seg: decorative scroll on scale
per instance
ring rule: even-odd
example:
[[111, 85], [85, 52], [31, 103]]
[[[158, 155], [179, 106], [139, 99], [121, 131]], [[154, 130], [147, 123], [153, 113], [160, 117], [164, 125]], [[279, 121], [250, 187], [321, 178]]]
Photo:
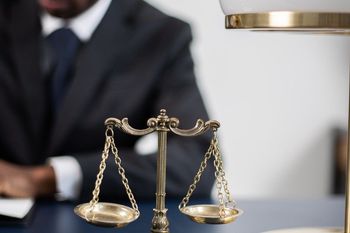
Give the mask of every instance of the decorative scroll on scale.
[[[93, 193], [93, 197], [90, 202], [80, 205], [75, 208], [75, 213], [88, 222], [99, 226], [118, 227], [123, 227], [138, 218], [140, 214], [137, 204], [127, 180], [125, 171], [122, 166], [121, 159], [117, 148], [114, 141], [114, 133], [113, 128], [115, 127], [128, 134], [138, 136], [143, 136], [158, 131], [158, 137], [157, 174], [156, 181], [156, 205], [152, 221], [151, 232], [156, 233], [169, 233], [169, 222], [166, 215], [167, 211], [165, 207], [166, 163], [167, 132], [171, 132], [177, 135], [189, 137], [203, 134], [209, 130], [213, 130], [213, 138], [193, 182], [190, 186], [188, 191], [179, 206], [179, 210], [186, 215], [192, 220], [199, 223], [220, 224], [228, 223], [233, 221], [243, 212], [238, 209], [229, 192], [228, 185], [223, 168], [221, 154], [218, 148], [217, 130], [220, 126], [219, 122], [214, 120], [204, 121], [199, 118], [193, 128], [189, 129], [179, 129], [179, 120], [176, 118], [169, 118], [166, 114], [166, 110], [162, 109], [157, 117], [148, 119], [147, 124], [148, 128], [142, 129], [136, 129], [130, 126], [127, 117], [120, 120], [116, 118], [109, 118], [104, 122], [107, 128], [105, 133], [106, 139], [105, 147], [102, 154], [102, 158]], [[106, 167], [106, 159], [109, 157], [110, 150], [115, 157], [115, 161], [124, 186], [130, 201], [132, 208], [118, 204], [99, 202], [99, 197], [100, 188], [103, 178], [103, 173]], [[218, 205], [201, 205], [187, 206], [190, 198], [195, 189], [208, 162], [212, 156], [214, 159], [216, 186], [219, 203]]]

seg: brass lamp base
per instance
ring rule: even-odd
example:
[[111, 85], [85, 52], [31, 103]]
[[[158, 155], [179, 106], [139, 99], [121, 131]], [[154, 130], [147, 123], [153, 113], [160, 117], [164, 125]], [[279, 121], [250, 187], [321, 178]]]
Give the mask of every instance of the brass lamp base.
[[273, 12], [251, 13], [243, 13], [227, 15], [225, 19], [225, 25], [227, 29], [248, 29], [253, 30], [276, 31], [289, 31], [314, 32], [342, 34], [350, 34], [350, 13], [334, 12], [301, 12], [279, 11], [271, 11]]
[[293, 228], [289, 229], [282, 229], [265, 232], [263, 233], [342, 233], [344, 232], [343, 229], [339, 228]]

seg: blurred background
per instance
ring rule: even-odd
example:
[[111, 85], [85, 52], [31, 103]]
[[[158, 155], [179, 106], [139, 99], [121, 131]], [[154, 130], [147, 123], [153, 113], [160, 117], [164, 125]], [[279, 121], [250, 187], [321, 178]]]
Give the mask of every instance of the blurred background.
[[224, 16], [220, 8], [219, 1], [157, 0], [146, 0], [168, 14], [181, 18], [191, 24], [194, 37], [192, 47], [198, 81], [212, 118], [219, 120], [222, 124], [220, 131], [221, 148], [223, 152], [226, 170], [233, 195], [237, 198], [298, 198], [321, 197], [341, 192], [345, 184], [342, 178], [341, 157], [345, 155], [346, 147], [346, 134], [348, 107], [348, 86], [350, 55], [350, 37], [337, 36], [255, 32], [224, 30]]

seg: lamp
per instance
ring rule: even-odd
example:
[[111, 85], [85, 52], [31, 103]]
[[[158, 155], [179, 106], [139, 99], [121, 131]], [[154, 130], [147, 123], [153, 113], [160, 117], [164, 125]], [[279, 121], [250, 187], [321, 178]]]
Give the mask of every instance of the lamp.
[[[221, 6], [225, 15], [225, 25], [227, 29], [245, 29], [257, 31], [281, 31], [311, 33], [334, 34], [346, 34], [350, 35], [350, 0], [256, 0], [220, 0]], [[314, 228], [294, 229], [272, 231], [275, 233], [329, 233], [341, 232], [350, 233], [350, 147], [348, 146], [347, 153], [347, 170], [345, 219], [344, 230], [338, 229], [320, 229]], [[348, 132], [350, 132], [350, 106], [349, 109], [349, 117]], [[350, 146], [350, 141], [348, 136], [348, 144]]]

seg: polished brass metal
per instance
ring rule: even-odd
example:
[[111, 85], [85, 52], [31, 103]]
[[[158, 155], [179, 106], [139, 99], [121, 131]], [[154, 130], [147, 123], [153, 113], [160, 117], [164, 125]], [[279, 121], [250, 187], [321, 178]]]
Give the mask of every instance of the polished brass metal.
[[151, 232], [163, 232], [169, 232], [169, 222], [166, 216], [167, 209], [165, 207], [165, 198], [166, 194], [165, 190], [166, 182], [166, 158], [167, 134], [169, 130], [167, 126], [169, 119], [166, 115], [165, 109], [160, 114], [157, 119], [158, 141], [158, 147], [157, 168], [157, 172], [156, 197], [156, 206], [154, 210], [154, 216], [152, 222]]
[[[182, 200], [179, 206], [179, 210], [186, 215], [192, 220], [199, 223], [218, 224], [223, 224], [231, 222], [235, 220], [243, 212], [236, 208], [236, 204], [232, 198], [229, 190], [227, 181], [225, 177], [225, 173], [223, 169], [222, 160], [221, 154], [218, 146], [217, 129], [220, 126], [218, 125], [213, 128], [213, 137], [211, 141], [210, 145], [207, 151], [204, 156], [204, 158], [196, 175], [193, 182], [190, 186], [186, 195]], [[187, 206], [190, 198], [196, 188], [205, 169], [209, 160], [212, 157], [214, 157], [215, 174], [216, 182], [217, 195], [219, 203], [218, 205], [201, 205]]]
[[[226, 224], [235, 221], [242, 213], [241, 209], [224, 207], [224, 209], [223, 210], [217, 205], [190, 205], [192, 206], [187, 206], [179, 210], [184, 214], [187, 215], [191, 220], [198, 223], [213, 224]], [[222, 216], [222, 211], [225, 211], [222, 218], [221, 214]]]
[[[253, 13], [243, 13], [228, 15], [225, 18], [225, 25], [227, 29], [247, 29], [255, 31], [283, 31], [294, 32], [313, 33], [349, 35], [350, 35], [350, 12], [302, 12], [280, 11], [271, 11], [273, 12]], [[328, 233], [339, 232], [350, 233], [350, 136], [348, 138], [347, 161], [347, 171], [346, 194], [345, 221], [344, 230], [337, 229], [323, 228], [295, 229], [289, 229], [273, 231], [275, 233], [284, 232], [282, 233], [293, 232], [303, 233], [320, 232]], [[348, 136], [350, 132], [350, 104], [348, 110], [349, 115], [348, 128]], [[350, 98], [350, 91], [349, 93], [349, 100]]]
[[120, 228], [125, 226], [139, 217], [139, 213], [133, 209], [126, 206], [112, 203], [106, 203], [100, 202], [93, 206], [88, 203], [82, 204], [75, 207], [74, 212], [79, 216], [84, 219], [88, 222], [97, 225], [107, 227], [115, 227]]
[[342, 233], [343, 231], [343, 229], [337, 228], [293, 228], [289, 229], [282, 229], [265, 232], [266, 233]]
[[227, 29], [243, 29], [271, 31], [291, 31], [331, 33], [348, 34], [350, 33], [350, 13], [332, 12], [302, 12], [280, 11], [276, 11], [274, 12], [250, 13], [246, 13], [227, 15], [225, 19], [225, 25]]
[[[121, 120], [114, 118], [109, 118], [104, 122], [107, 127], [105, 135], [106, 139], [105, 147], [102, 154], [102, 158], [93, 193], [93, 197], [90, 203], [81, 204], [75, 208], [75, 213], [90, 223], [102, 226], [122, 227], [135, 220], [139, 217], [139, 210], [125, 175], [125, 171], [121, 165], [121, 160], [116, 146], [114, 142], [114, 134], [113, 127], [117, 127], [125, 133], [137, 136], [142, 136], [157, 131], [158, 135], [157, 174], [156, 181], [156, 204], [152, 221], [151, 233], [169, 233], [169, 222], [166, 215], [167, 211], [165, 206], [166, 168], [167, 134], [170, 132], [180, 136], [197, 136], [202, 134], [211, 129], [215, 132], [208, 151], [194, 180], [194, 184], [190, 186], [190, 190], [180, 205], [182, 207], [181, 212], [201, 223], [229, 223], [236, 219], [242, 212], [235, 208], [235, 203], [231, 198], [224, 172], [221, 155], [218, 146], [216, 132], [220, 125], [219, 122], [212, 120], [205, 122], [201, 119], [197, 120], [196, 125], [190, 129], [182, 129], [178, 128], [180, 121], [176, 118], [169, 118], [166, 114], [166, 110], [162, 109], [157, 117], [148, 119], [147, 124], [148, 128], [144, 129], [136, 129], [130, 126], [126, 117]], [[117, 204], [109, 203], [99, 203], [100, 186], [103, 178], [103, 173], [106, 167], [106, 162], [110, 149], [115, 157], [115, 162], [132, 206], [132, 208]], [[194, 191], [195, 187], [211, 156], [214, 156], [214, 164], [216, 168], [215, 176], [217, 181], [217, 186], [220, 205], [205, 205], [192, 207], [190, 206], [186, 207], [190, 197]]]
[[[92, 224], [108, 227], [115, 227], [119, 228], [125, 226], [138, 218], [140, 214], [136, 201], [132, 192], [129, 186], [128, 181], [125, 174], [125, 171], [121, 164], [121, 160], [117, 149], [114, 142], [114, 135], [113, 126], [109, 124], [107, 127], [105, 134], [106, 139], [104, 149], [102, 153], [102, 157], [93, 192], [92, 191], [93, 197], [89, 203], [82, 204], [75, 207], [74, 212], [80, 217]], [[127, 194], [133, 208], [117, 204], [111, 203], [103, 203], [99, 202], [100, 185], [101, 185], [103, 178], [103, 174], [106, 167], [106, 161], [109, 156], [110, 150], [115, 157], [115, 162], [117, 166], [119, 175], [120, 175]]]

